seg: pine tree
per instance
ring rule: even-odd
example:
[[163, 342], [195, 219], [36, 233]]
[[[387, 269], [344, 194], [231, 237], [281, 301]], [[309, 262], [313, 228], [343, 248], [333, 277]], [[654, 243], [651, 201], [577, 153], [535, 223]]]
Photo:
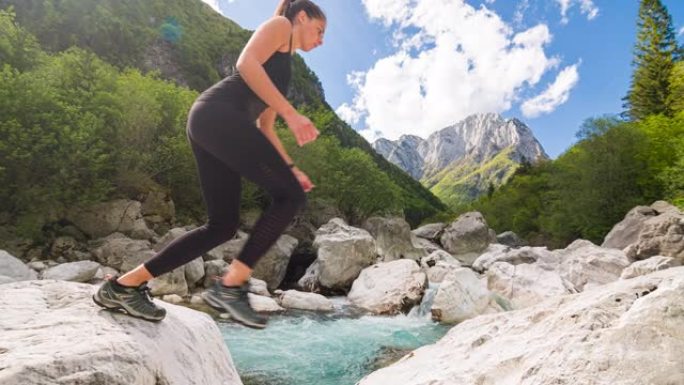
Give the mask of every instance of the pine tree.
[[633, 63], [635, 67], [628, 95], [624, 98], [627, 115], [634, 120], [639, 120], [653, 114], [660, 114], [671, 115], [669, 92], [670, 75], [675, 62], [679, 61], [681, 53], [676, 40], [671, 18], [665, 6], [658, 0], [641, 0], [638, 18], [638, 28], [637, 41], [635, 45]]

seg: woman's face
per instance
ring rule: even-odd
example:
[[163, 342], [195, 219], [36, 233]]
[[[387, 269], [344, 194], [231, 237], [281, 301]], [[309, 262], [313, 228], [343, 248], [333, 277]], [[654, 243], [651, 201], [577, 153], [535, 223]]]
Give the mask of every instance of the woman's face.
[[309, 18], [303, 10], [298, 17], [300, 28], [300, 49], [307, 52], [323, 44], [323, 37], [325, 32], [326, 24], [324, 20], [313, 18]]

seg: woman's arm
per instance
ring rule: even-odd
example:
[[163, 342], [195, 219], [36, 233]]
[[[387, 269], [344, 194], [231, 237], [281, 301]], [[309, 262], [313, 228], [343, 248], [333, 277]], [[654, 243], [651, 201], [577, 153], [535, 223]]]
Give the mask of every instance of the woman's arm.
[[274, 146], [288, 165], [294, 163], [287, 153], [278, 136], [274, 128], [274, 124], [276, 119], [276, 114], [275, 110], [269, 107], [259, 116], [258, 123], [257, 125], [259, 128]]
[[276, 51], [283, 46], [289, 43], [292, 26], [289, 20], [281, 16], [270, 19], [259, 27], [254, 33], [241, 53], [236, 64], [237, 69], [246, 83], [256, 94], [260, 98], [278, 114], [284, 117], [296, 114], [296, 110], [279, 91], [268, 76], [263, 67], [263, 63]]

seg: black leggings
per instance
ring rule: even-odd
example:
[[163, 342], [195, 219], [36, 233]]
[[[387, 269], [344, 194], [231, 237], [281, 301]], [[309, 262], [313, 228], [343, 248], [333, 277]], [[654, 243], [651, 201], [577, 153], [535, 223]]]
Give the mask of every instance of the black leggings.
[[293, 173], [273, 145], [248, 117], [245, 112], [235, 110], [227, 103], [197, 101], [193, 106], [188, 117], [187, 134], [197, 163], [203, 197], [208, 210], [208, 222], [173, 241], [155, 256], [144, 264], [148, 271], [156, 277], [187, 263], [234, 237], [238, 229], [242, 175], [268, 192], [272, 199], [271, 205], [259, 218], [237, 259], [252, 268], [277, 240], [306, 200], [306, 195]]

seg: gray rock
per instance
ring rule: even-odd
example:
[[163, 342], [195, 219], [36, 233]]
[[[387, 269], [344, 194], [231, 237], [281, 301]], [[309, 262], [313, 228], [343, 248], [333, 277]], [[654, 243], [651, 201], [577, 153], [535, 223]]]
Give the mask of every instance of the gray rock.
[[192, 288], [196, 286], [198, 282], [200, 282], [205, 275], [204, 262], [202, 258], [198, 257], [188, 263], [184, 266], [185, 274], [185, 278], [188, 288]]
[[623, 220], [614, 226], [604, 239], [602, 247], [611, 248], [622, 249], [636, 242], [643, 227], [644, 223], [647, 219], [657, 215], [657, 211], [647, 206], [637, 206], [628, 212]]
[[491, 236], [486, 222], [483, 216], [478, 212], [469, 212], [460, 216], [445, 229], [441, 239], [441, 243], [445, 250], [456, 257], [462, 263], [469, 266], [474, 262], [476, 258], [486, 250], [489, 244], [495, 241]]
[[3, 250], [0, 250], [0, 276], [4, 276], [16, 281], [32, 280], [37, 278], [37, 274], [21, 261]]
[[420, 260], [420, 258], [427, 256], [427, 252], [421, 248], [416, 248], [411, 241], [411, 232], [409, 224], [402, 218], [396, 217], [392, 218], [374, 217], [369, 217], [363, 225], [363, 228], [369, 232], [374, 237], [376, 245], [376, 252], [379, 257], [379, 261], [387, 262], [399, 259], [405, 259]]
[[151, 244], [145, 240], [133, 240], [119, 233], [114, 233], [96, 242], [101, 245], [92, 251], [93, 255], [97, 261], [106, 266], [114, 268], [120, 271], [129, 271], [145, 261], [153, 257], [155, 253], [151, 248]]
[[520, 238], [517, 234], [511, 231], [506, 231], [496, 236], [496, 241], [497, 243], [512, 247], [519, 247], [526, 246], [526, 242]]
[[632, 260], [642, 260], [657, 255], [667, 256], [674, 258], [676, 264], [680, 264], [684, 263], [684, 214], [672, 206], [669, 208], [664, 208], [661, 214], [649, 218], [644, 221], [637, 241], [624, 249], [628, 257]]
[[286, 234], [282, 234], [276, 242], [268, 251], [257, 263], [254, 267], [252, 276], [267, 282], [268, 288], [272, 290], [276, 289], [281, 283], [285, 276], [290, 258], [298, 243], [297, 239]]
[[77, 282], [87, 282], [94, 278], [97, 272], [100, 267], [99, 263], [91, 261], [80, 261], [76, 262], [73, 262], [61, 264], [47, 269], [41, 274], [43, 279], [59, 280]]
[[228, 263], [222, 260], [212, 260], [204, 262], [205, 275], [203, 285], [205, 288], [209, 288], [213, 284], [215, 279], [222, 277], [227, 270]]
[[317, 252], [317, 259], [309, 268], [304, 276], [298, 283], [303, 289], [313, 291], [320, 287], [335, 290], [344, 290], [348, 289], [364, 268], [372, 264], [376, 257], [376, 248], [375, 241], [367, 231], [347, 225], [342, 219], [336, 217], [316, 231], [316, 238], [313, 245]]
[[418, 237], [434, 241], [439, 240], [443, 232], [447, 225], [443, 223], [433, 223], [431, 224], [427, 224], [413, 230], [412, 231], [413, 234]]
[[127, 200], [117, 200], [109, 202], [100, 203], [87, 207], [73, 208], [67, 214], [67, 219], [73, 223], [82, 231], [92, 238], [100, 238], [116, 232], [119, 232], [136, 239], [149, 239], [155, 236], [154, 232], [148, 228], [143, 218], [140, 202]]

